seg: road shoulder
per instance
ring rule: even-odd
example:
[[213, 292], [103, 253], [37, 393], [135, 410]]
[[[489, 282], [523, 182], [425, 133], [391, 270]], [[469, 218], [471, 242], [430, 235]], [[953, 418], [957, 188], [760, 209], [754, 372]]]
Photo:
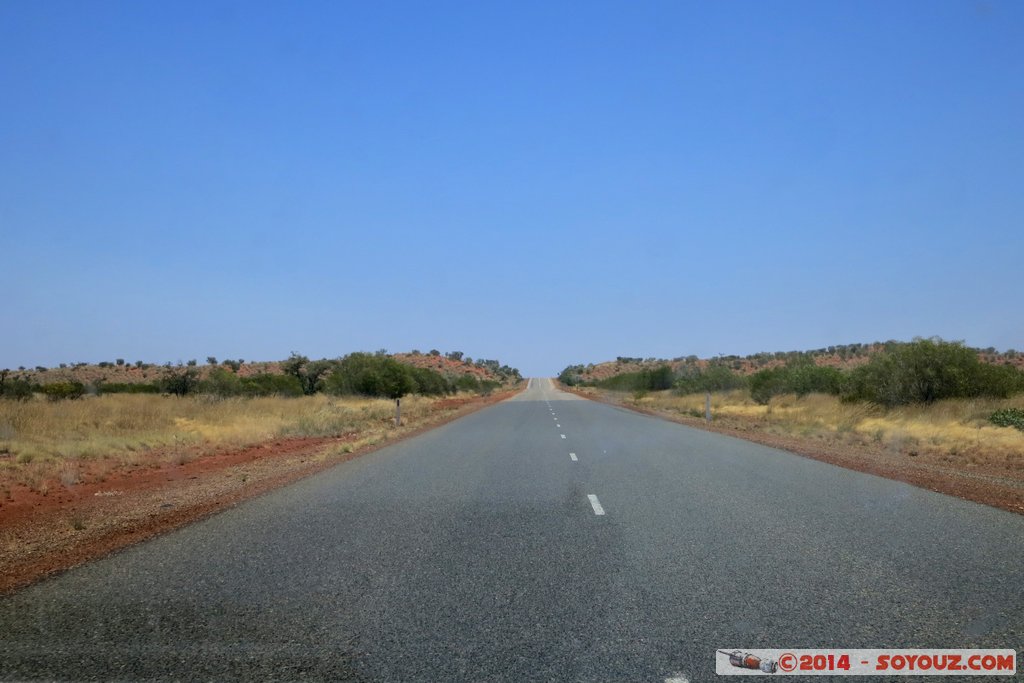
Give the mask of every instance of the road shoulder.
[[827, 443], [786, 435], [773, 434], [758, 430], [755, 424], [726, 425], [712, 421], [710, 425], [700, 418], [630, 405], [627, 401], [604, 392], [595, 394], [560, 385], [562, 391], [570, 392], [580, 397], [634, 412], [784, 450], [798, 455], [852, 470], [903, 482], [926, 489], [1024, 515], [1024, 481], [997, 473], [982, 470], [973, 471], [913, 461], [913, 457], [894, 455], [886, 450]]

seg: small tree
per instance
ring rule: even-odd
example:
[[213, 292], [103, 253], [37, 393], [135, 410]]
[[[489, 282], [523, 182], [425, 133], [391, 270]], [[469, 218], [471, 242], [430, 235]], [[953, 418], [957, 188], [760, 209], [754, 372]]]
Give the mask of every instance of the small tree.
[[85, 394], [85, 387], [81, 382], [65, 381], [48, 384], [42, 387], [43, 394], [51, 401], [56, 401], [66, 399], [75, 399], [79, 398]]
[[301, 383], [304, 395], [313, 395], [320, 387], [321, 381], [334, 366], [333, 362], [325, 360], [310, 361], [308, 357], [292, 352], [291, 356], [281, 364], [282, 371], [286, 374], [297, 378]]
[[178, 396], [184, 396], [195, 392], [199, 385], [198, 372], [192, 367], [180, 367], [176, 369], [168, 370], [159, 385], [163, 391]]
[[218, 361], [216, 357], [212, 356], [208, 356], [206, 360], [209, 365], [217, 365]]
[[204, 392], [218, 396], [225, 397], [234, 396], [241, 392], [242, 387], [238, 376], [223, 367], [215, 367], [210, 370], [206, 380], [201, 383], [201, 387]]
[[400, 401], [402, 397], [414, 390], [415, 382], [410, 368], [390, 358], [386, 358], [382, 361], [378, 376], [382, 392], [387, 396], [394, 399], [396, 403], [396, 409], [395, 426], [401, 426], [401, 416]]

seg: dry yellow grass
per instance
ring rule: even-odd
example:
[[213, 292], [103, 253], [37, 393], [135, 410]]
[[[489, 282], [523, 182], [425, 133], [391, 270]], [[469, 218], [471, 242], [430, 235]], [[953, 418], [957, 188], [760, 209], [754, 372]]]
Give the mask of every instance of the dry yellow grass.
[[[964, 457], [973, 462], [995, 459], [1024, 467], [1024, 431], [992, 425], [987, 418], [996, 410], [1009, 407], [1024, 408], [1024, 395], [1005, 400], [991, 399], [958, 399], [888, 410], [861, 403], [843, 403], [835, 397], [815, 394], [802, 397], [787, 395], [774, 397], [768, 405], [758, 405], [745, 390], [712, 394], [712, 411], [716, 419], [753, 424], [770, 432], [815, 438], [825, 438], [873, 443], [897, 452], [929, 453], [947, 458]], [[705, 397], [702, 393], [677, 397], [670, 392], [658, 392], [633, 402], [640, 407], [703, 417]]]
[[[297, 398], [244, 398], [228, 399], [120, 394], [58, 402], [35, 400], [26, 402], [0, 401], [0, 480], [14, 481], [38, 490], [48, 480], [57, 479], [66, 485], [76, 482], [81, 461], [109, 462], [110, 467], [153, 460], [153, 451], [182, 463], [208, 448], [241, 447], [281, 437], [355, 434], [351, 448], [381, 441], [393, 428], [394, 402], [382, 399], [336, 398], [321, 395]], [[403, 423], [413, 426], [423, 421], [439, 399], [412, 396], [402, 400]]]

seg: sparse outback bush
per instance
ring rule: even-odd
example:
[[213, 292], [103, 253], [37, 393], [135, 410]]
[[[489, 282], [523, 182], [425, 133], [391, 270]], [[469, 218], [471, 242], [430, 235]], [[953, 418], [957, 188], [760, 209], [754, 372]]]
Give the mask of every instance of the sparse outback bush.
[[97, 388], [98, 394], [120, 394], [124, 393], [131, 394], [157, 394], [161, 392], [161, 387], [155, 384], [141, 383], [109, 383], [105, 382], [100, 384]]
[[199, 385], [198, 373], [193, 367], [186, 367], [169, 370], [159, 384], [164, 392], [178, 396], [183, 396], [194, 393], [197, 389]]
[[795, 394], [800, 397], [813, 393], [819, 393], [836, 395], [840, 393], [844, 382], [844, 374], [836, 368], [815, 365], [807, 359], [799, 358], [793, 360], [786, 366], [762, 370], [751, 376], [749, 381], [752, 398], [758, 403], [764, 405], [768, 403], [773, 396], [783, 394]]
[[597, 386], [607, 389], [622, 391], [635, 391], [639, 390], [650, 391], [658, 391], [668, 389], [673, 386], [674, 378], [671, 368], [667, 364], [654, 369], [621, 374], [596, 382]]
[[883, 351], [873, 356], [868, 363], [852, 371], [843, 390], [843, 397], [848, 400], [865, 400], [888, 407], [918, 403], [929, 403], [948, 398], [969, 398], [981, 396], [1005, 398], [1024, 388], [1024, 375], [1012, 367], [990, 365], [979, 360], [977, 353], [960, 342], [947, 342], [938, 338], [917, 339], [907, 344], [891, 344]]
[[1024, 431], [1024, 409], [1016, 408], [1006, 408], [995, 412], [990, 416], [989, 421], [997, 426], [1006, 427], [1014, 427], [1019, 430]]
[[303, 395], [302, 385], [296, 377], [285, 375], [259, 374], [248, 377], [240, 378], [240, 390], [243, 395], [252, 397], [259, 396], [272, 396], [295, 397]]
[[22, 378], [13, 378], [9, 377], [10, 370], [0, 370], [0, 398], [16, 400], [27, 400], [31, 398], [33, 393], [33, 385], [28, 381]]
[[84, 395], [86, 390], [85, 386], [79, 382], [65, 381], [67, 382], [57, 382], [44, 385], [41, 387], [41, 391], [47, 399], [52, 401], [78, 399]]
[[712, 391], [725, 391], [747, 387], [747, 379], [733, 372], [730, 368], [723, 365], [712, 365], [703, 370], [693, 365], [685, 365], [674, 383], [676, 393], [682, 395]]
[[208, 374], [206, 379], [199, 384], [198, 390], [203, 393], [226, 397], [235, 396], [241, 393], [241, 383], [237, 375], [223, 367], [214, 367]]

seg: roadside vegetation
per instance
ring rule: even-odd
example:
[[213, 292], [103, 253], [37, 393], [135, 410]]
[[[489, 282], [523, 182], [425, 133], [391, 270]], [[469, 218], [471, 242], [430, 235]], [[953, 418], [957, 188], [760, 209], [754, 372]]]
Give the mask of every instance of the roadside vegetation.
[[373, 353], [357, 352], [340, 358], [313, 360], [296, 352], [284, 361], [257, 362], [209, 357], [203, 366], [195, 360], [157, 365], [137, 361], [133, 364], [120, 359], [113, 362], [60, 364], [57, 368], [38, 367], [33, 369], [0, 370], [0, 398], [24, 401], [38, 395], [53, 401], [111, 394], [143, 394], [202, 395], [226, 397], [299, 396], [321, 393], [339, 396], [393, 397], [396, 392], [436, 396], [464, 392], [487, 393], [499, 387], [518, 383], [522, 378], [518, 370], [494, 360], [468, 358], [458, 351], [443, 354], [439, 351], [388, 354], [383, 350]]
[[[88, 471], [97, 476], [118, 470], [182, 463], [222, 448], [238, 448], [282, 438], [351, 435], [355, 438], [345, 447], [354, 448], [381, 440], [393, 428], [394, 406], [389, 399], [318, 396], [298, 397], [222, 398], [206, 395], [183, 397], [152, 395], [107, 395], [79, 401], [8, 401], [0, 403], [0, 486], [7, 488], [20, 484], [37, 491], [57, 480], [66, 485], [77, 483], [81, 473]], [[406, 424], [413, 427], [437, 409], [443, 399], [413, 396], [403, 405]]]
[[580, 365], [567, 367], [558, 378], [563, 384], [591, 391], [613, 392], [640, 408], [703, 419], [706, 393], [712, 395], [712, 412], [717, 423], [775, 434], [875, 448], [911, 456], [928, 455], [947, 463], [994, 463], [1016, 470], [1024, 469], [1024, 373], [1014, 365], [986, 362], [986, 352], [936, 338], [886, 343], [849, 369], [816, 364], [813, 354], [789, 354], [783, 363], [744, 374], [732, 367], [732, 361], [711, 361], [701, 365], [695, 359], [675, 364], [646, 362], [640, 371], [625, 372], [595, 381], [584, 380], [586, 368]]
[[[1008, 410], [1024, 415], [1024, 395], [1006, 399], [977, 398], [971, 399], [946, 399], [928, 404], [911, 404], [890, 409], [870, 403], [844, 401], [834, 396], [815, 393], [799, 396], [792, 394], [775, 395], [767, 404], [754, 401], [745, 389], [712, 393], [712, 413], [715, 424], [822, 442], [879, 449], [894, 455], [931, 458], [943, 463], [994, 464], [1024, 473], [1024, 431], [996, 425], [990, 419], [993, 414]], [[679, 395], [667, 390], [631, 400], [634, 406], [665, 413], [704, 419], [705, 394]]]
[[468, 401], [520, 382], [519, 371], [499, 365], [500, 373], [448, 374], [398, 361], [384, 353], [353, 353], [340, 359], [312, 360], [298, 353], [275, 365], [275, 371], [240, 375], [241, 364], [217, 363], [211, 356], [205, 369], [192, 362], [165, 368], [154, 382], [82, 382], [70, 378], [38, 385], [23, 375], [0, 370], [0, 417], [0, 503], [19, 485], [40, 493], [59, 483], [69, 487], [85, 477], [101, 479], [106, 473], [185, 462], [223, 449], [240, 448], [283, 438], [345, 436], [344, 452], [383, 440], [394, 430], [395, 398], [402, 398], [403, 425], [413, 429]]

